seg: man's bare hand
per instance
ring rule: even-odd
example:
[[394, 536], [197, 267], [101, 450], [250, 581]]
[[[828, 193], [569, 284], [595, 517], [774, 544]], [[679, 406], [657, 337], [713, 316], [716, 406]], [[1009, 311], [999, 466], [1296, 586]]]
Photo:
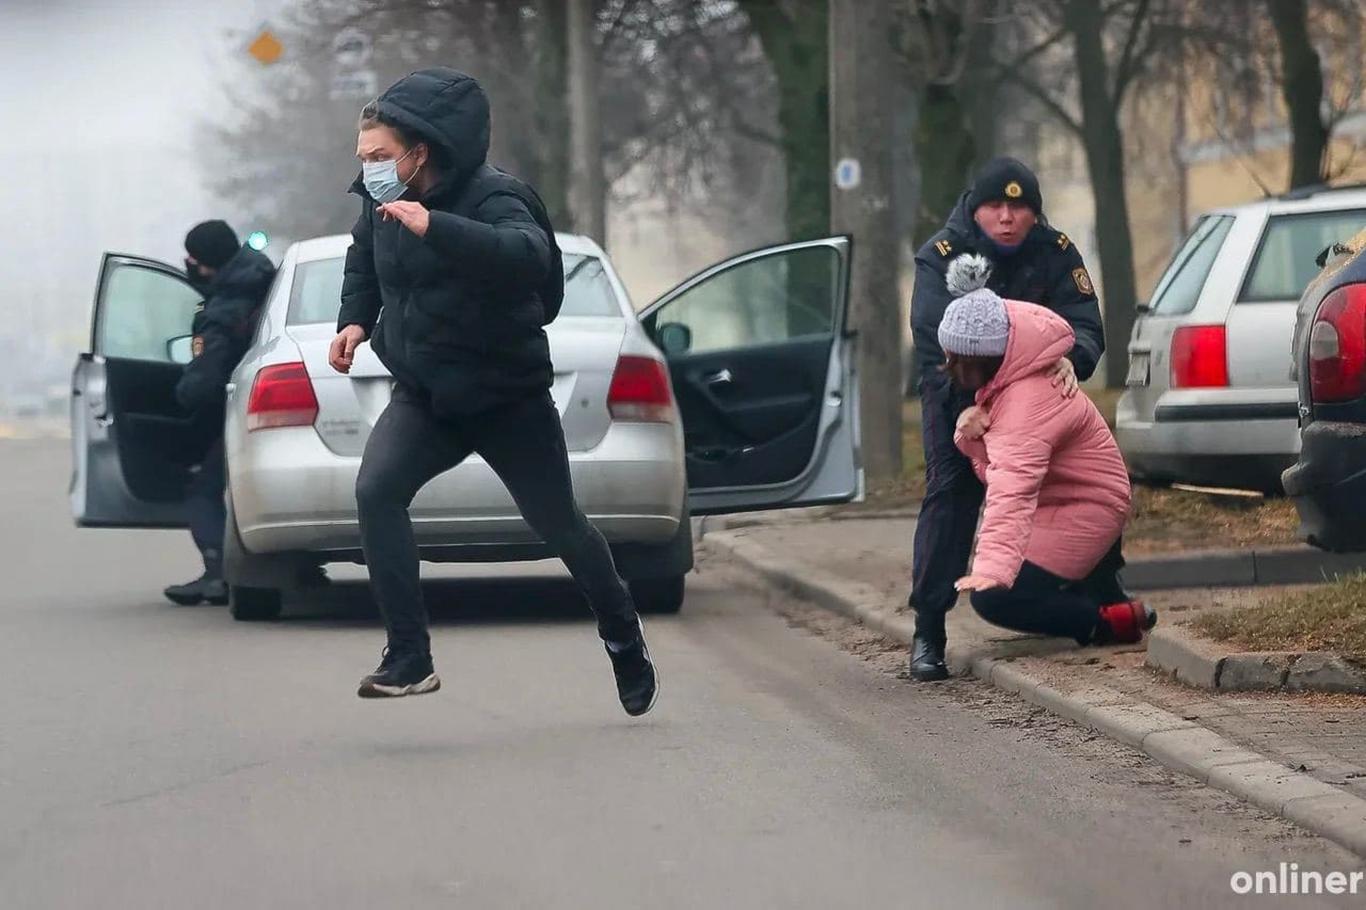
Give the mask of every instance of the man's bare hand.
[[331, 344], [329, 352], [329, 363], [333, 369], [342, 374], [349, 374], [357, 347], [366, 340], [366, 331], [359, 325], [349, 325], [342, 329]]
[[1060, 387], [1065, 398], [1073, 398], [1079, 390], [1079, 385], [1074, 366], [1068, 358], [1062, 358], [1051, 372], [1050, 376], [1054, 387]]
[[962, 433], [964, 437], [970, 440], [977, 440], [982, 438], [989, 428], [990, 424], [990, 416], [988, 411], [981, 406], [973, 405], [962, 412], [957, 421], [956, 426], [957, 431]]
[[419, 237], [424, 237], [428, 230], [430, 221], [430, 214], [427, 208], [418, 202], [408, 201], [397, 201], [379, 206], [378, 210], [386, 221], [391, 220], [397, 220], [412, 233]]

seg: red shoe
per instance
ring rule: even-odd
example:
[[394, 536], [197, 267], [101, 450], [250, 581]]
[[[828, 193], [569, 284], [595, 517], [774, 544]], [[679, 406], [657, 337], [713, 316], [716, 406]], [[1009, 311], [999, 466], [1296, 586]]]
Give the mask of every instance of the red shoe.
[[1097, 644], [1137, 643], [1141, 641], [1144, 633], [1152, 628], [1157, 622], [1157, 612], [1138, 600], [1102, 606], [1099, 611], [1100, 620], [1095, 639]]

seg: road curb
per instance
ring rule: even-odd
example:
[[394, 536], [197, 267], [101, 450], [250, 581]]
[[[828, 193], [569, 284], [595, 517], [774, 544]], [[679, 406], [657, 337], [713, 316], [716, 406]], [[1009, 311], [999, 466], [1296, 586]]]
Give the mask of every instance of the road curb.
[[[1168, 767], [1238, 797], [1328, 839], [1361, 856], [1366, 856], [1366, 800], [1275, 762], [1183, 717], [1103, 686], [1072, 693], [1052, 687], [1004, 659], [988, 655], [950, 652], [949, 663], [956, 672], [968, 672], [1055, 714], [1084, 725], [1143, 752]], [[878, 605], [884, 598], [870, 586], [811, 568], [734, 533], [708, 533], [704, 545], [736, 560], [775, 587], [860, 622], [907, 645], [914, 629], [912, 619]]]
[[1331, 652], [1233, 652], [1226, 646], [1192, 634], [1179, 625], [1156, 630], [1150, 636], [1146, 661], [1148, 665], [1189, 685], [1217, 691], [1272, 691], [1303, 692], [1312, 691], [1366, 694], [1366, 669]]
[[1241, 550], [1205, 550], [1186, 555], [1136, 558], [1129, 560], [1124, 572], [1125, 585], [1136, 590], [1157, 590], [1193, 587], [1236, 587], [1314, 583], [1366, 570], [1366, 554], [1335, 554], [1304, 546]]

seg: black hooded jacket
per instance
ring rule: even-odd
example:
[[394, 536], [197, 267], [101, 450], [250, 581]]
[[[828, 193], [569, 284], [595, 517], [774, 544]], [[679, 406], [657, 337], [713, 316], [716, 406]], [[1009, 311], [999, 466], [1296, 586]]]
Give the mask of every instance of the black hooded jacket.
[[945, 359], [938, 340], [938, 326], [952, 298], [944, 279], [949, 263], [960, 254], [975, 253], [985, 256], [994, 264], [988, 287], [1003, 297], [1043, 305], [1065, 318], [1076, 332], [1076, 343], [1069, 356], [1081, 381], [1091, 377], [1105, 348], [1099, 303], [1079, 252], [1067, 236], [1041, 223], [1035, 225], [1014, 255], [1000, 256], [991, 240], [978, 227], [968, 206], [968, 193], [963, 194], [944, 228], [932, 237], [917, 253], [911, 317], [918, 377], [934, 376]]
[[364, 328], [376, 354], [398, 381], [430, 396], [434, 414], [451, 417], [474, 414], [550, 387], [553, 376], [544, 324], [558, 306], [563, 277], [561, 256], [542, 203], [530, 186], [486, 164], [490, 133], [489, 103], [477, 80], [449, 68], [436, 68], [413, 73], [387, 90], [378, 100], [379, 113], [403, 125], [431, 146], [441, 180], [419, 200], [431, 212], [428, 233], [421, 239], [396, 221], [384, 221], [360, 179], [350, 189], [364, 200], [346, 259], [338, 330], [352, 324]]
[[[175, 390], [179, 404], [192, 413], [211, 417], [224, 409], [226, 398], [225, 384], [248, 349], [257, 314], [266, 297], [276, 273], [275, 265], [264, 254], [244, 246], [218, 271], [205, 290], [205, 301], [195, 315], [191, 330], [193, 335], [202, 341], [202, 350], [185, 368]], [[221, 428], [221, 418], [214, 421]]]

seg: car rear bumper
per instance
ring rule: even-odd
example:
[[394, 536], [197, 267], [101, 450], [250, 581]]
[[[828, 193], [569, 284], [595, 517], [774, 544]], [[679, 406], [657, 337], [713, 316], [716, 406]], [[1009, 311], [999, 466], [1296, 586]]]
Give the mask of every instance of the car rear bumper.
[[[354, 489], [361, 458], [337, 456], [310, 427], [277, 429], [245, 434], [229, 449], [230, 491], [242, 545], [253, 554], [292, 552], [355, 552], [360, 546]], [[595, 449], [570, 454], [571, 473], [579, 506], [611, 543], [667, 543], [675, 537], [685, 514], [686, 485], [679, 432], [674, 425], [615, 423]], [[470, 552], [534, 553], [538, 539], [523, 519], [499, 478], [483, 460], [475, 457], [430, 482], [418, 494], [410, 509], [417, 541], [425, 549], [470, 548]]]
[[1283, 480], [1287, 494], [1293, 498], [1301, 519], [1301, 535], [1314, 545], [1331, 550], [1366, 550], [1366, 427], [1361, 424], [1317, 421], [1305, 428], [1299, 461], [1284, 473]]
[[1116, 414], [1116, 439], [1131, 469], [1140, 476], [1228, 486], [1277, 487], [1280, 473], [1297, 459], [1300, 442], [1294, 403], [1249, 400], [1246, 391], [1238, 390], [1202, 392], [1173, 391], [1163, 395], [1150, 417], [1140, 416], [1129, 395], [1121, 398]]

